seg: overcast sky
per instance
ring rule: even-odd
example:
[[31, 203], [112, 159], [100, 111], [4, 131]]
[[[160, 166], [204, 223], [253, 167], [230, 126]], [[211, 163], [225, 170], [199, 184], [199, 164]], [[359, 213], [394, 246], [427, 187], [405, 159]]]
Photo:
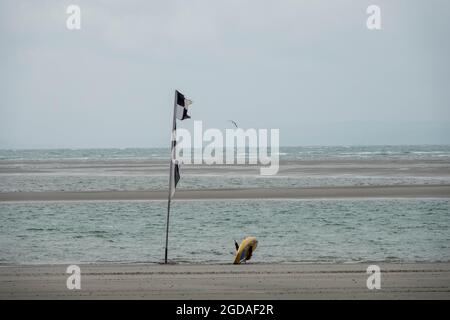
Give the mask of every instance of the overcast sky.
[[[1, 0], [0, 6], [0, 148], [113, 147], [148, 147], [169, 145], [174, 89], [178, 88], [194, 101], [191, 112], [192, 119], [203, 120], [205, 127], [230, 128], [229, 119], [235, 119], [241, 128], [280, 128], [281, 145], [424, 144], [450, 144], [450, 2], [445, 0], [421, 1], [287, 0], [165, 1], [119, 1], [109, 0], [33, 1]], [[369, 31], [366, 26], [366, 9], [372, 3], [381, 7], [382, 31]], [[66, 8], [70, 3], [81, 7], [81, 30], [68, 30]], [[182, 125], [191, 129], [192, 123], [183, 120]]]

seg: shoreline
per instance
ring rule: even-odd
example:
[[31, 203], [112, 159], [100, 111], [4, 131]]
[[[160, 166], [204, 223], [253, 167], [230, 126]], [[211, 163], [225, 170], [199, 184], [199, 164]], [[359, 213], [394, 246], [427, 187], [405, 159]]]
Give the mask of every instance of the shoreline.
[[381, 268], [381, 290], [369, 290], [366, 283], [368, 276], [366, 269], [371, 263], [339, 264], [256, 264], [248, 263], [244, 265], [219, 264], [215, 265], [196, 265], [112, 264], [80, 265], [81, 273], [81, 290], [68, 290], [66, 286], [67, 276], [66, 269], [68, 265], [10, 266], [0, 266], [0, 299], [181, 299], [320, 299], [450, 299], [450, 263], [375, 263]]
[[[330, 266], [350, 266], [378, 264], [379, 265], [400, 265], [413, 266], [442, 265], [449, 264], [450, 268], [450, 260], [446, 261], [442, 260], [443, 261], [399, 261], [369, 261], [347, 262], [328, 262], [310, 261], [304, 262], [300, 261], [266, 262], [254, 261], [252, 260], [249, 262], [241, 264], [241, 266], [250, 265], [257, 267], [260, 266], [307, 266], [319, 266], [323, 267]], [[122, 261], [98, 262], [83, 262], [79, 263], [80, 266], [91, 267], [100, 267], [104, 266], [117, 267], [137, 267], [141, 266], [152, 267], [162, 266], [181, 267], [218, 267], [231, 266], [232, 262], [182, 262], [170, 261], [170, 258], [167, 264], [161, 261], [160, 262], [142, 261], [130, 261], [126, 262]], [[23, 264], [17, 263], [0, 263], [0, 269], [5, 268], [29, 268], [66, 267], [71, 264], [74, 264], [71, 262], [53, 262], [49, 263], [27, 263]]]
[[[390, 186], [332, 187], [290, 188], [261, 188], [223, 189], [177, 190], [174, 200], [231, 199], [322, 199], [367, 198], [450, 198], [450, 185], [402, 185], [394, 186]], [[45, 201], [90, 201], [127, 200], [131, 201], [136, 200], [167, 200], [168, 195], [167, 191], [61, 191], [45, 191], [43, 192], [4, 192], [0, 193], [0, 202]]]

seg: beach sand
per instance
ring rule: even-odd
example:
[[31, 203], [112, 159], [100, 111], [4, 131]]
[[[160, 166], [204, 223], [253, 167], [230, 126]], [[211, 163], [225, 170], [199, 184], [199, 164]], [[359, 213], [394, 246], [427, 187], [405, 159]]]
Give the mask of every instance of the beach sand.
[[65, 272], [68, 265], [29, 266], [0, 266], [0, 299], [450, 299], [450, 263], [378, 264], [381, 269], [381, 289], [368, 290], [366, 283], [368, 276], [366, 269], [369, 264], [324, 264], [320, 265], [306, 264], [255, 264], [249, 263], [245, 265], [162, 265], [134, 264], [126, 265], [111, 264], [97, 265], [81, 265], [81, 290], [67, 290], [66, 283], [68, 276]]
[[[235, 189], [177, 190], [174, 200], [219, 199], [310, 199], [363, 198], [450, 198], [450, 185], [403, 185], [401, 186], [371, 186], [349, 187], [325, 187], [303, 188], [261, 188], [249, 189], [245, 188]], [[6, 192], [0, 193], [0, 202], [9, 201], [79, 201], [102, 200], [106, 201], [121, 200], [166, 200], [168, 196], [168, 191], [103, 191], [73, 192], [64, 191], [60, 192]]]

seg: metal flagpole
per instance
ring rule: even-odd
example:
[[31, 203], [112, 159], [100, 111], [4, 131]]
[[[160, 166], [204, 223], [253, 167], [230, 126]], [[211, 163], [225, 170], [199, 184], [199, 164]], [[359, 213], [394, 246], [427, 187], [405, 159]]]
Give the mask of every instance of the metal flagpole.
[[171, 156], [170, 163], [169, 186], [168, 204], [167, 211], [166, 229], [165, 252], [165, 262], [163, 263], [167, 264], [168, 254], [168, 240], [169, 224], [169, 220], [171, 200], [172, 187], [173, 167], [173, 161], [175, 158], [176, 136], [176, 116], [177, 96], [177, 92], [175, 89], [174, 102], [173, 119], [171, 139]]

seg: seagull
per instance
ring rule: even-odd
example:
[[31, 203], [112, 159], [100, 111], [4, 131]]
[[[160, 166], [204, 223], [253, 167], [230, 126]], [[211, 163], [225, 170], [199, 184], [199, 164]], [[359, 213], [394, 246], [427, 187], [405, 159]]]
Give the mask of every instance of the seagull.
[[232, 120], [227, 120], [233, 123], [236, 128], [238, 128], [237, 123], [236, 122]]

